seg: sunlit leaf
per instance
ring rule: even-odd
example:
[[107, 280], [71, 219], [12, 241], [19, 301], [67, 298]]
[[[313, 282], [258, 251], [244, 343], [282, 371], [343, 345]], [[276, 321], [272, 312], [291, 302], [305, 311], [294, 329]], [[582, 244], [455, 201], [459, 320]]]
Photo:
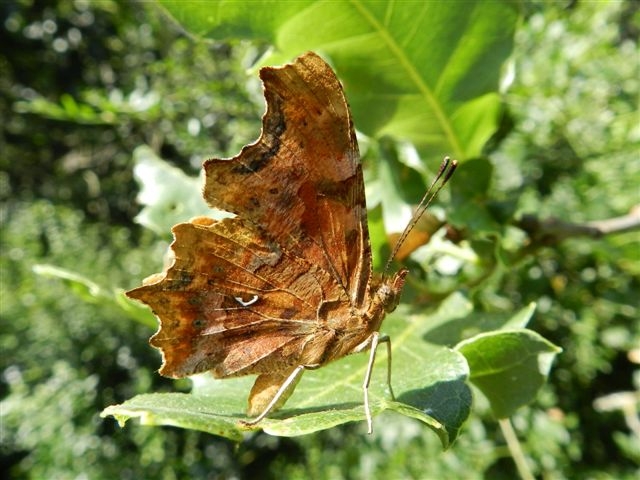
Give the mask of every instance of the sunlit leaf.
[[497, 418], [505, 418], [510, 416], [519, 408], [533, 401], [541, 387], [546, 381], [553, 359], [562, 350], [531, 330], [519, 329], [517, 330], [505, 330], [483, 333], [462, 342], [456, 348], [468, 361], [471, 373], [470, 381], [480, 389], [490, 402], [491, 408]]
[[390, 136], [411, 141], [436, 165], [445, 154], [462, 160], [479, 155], [483, 145], [495, 129], [500, 103], [497, 93], [501, 74], [501, 65], [511, 53], [514, 31], [519, 15], [516, 4], [474, 1], [464, 2], [464, 9], [458, 2], [380, 2], [374, 1], [338, 2], [310, 1], [284, 2], [253, 2], [249, 9], [242, 3], [181, 2], [173, 0], [161, 0], [160, 4], [191, 33], [220, 40], [226, 38], [266, 41], [275, 46], [262, 61], [261, 65], [285, 63], [307, 50], [317, 51], [329, 59], [344, 83], [357, 128], [370, 137]]

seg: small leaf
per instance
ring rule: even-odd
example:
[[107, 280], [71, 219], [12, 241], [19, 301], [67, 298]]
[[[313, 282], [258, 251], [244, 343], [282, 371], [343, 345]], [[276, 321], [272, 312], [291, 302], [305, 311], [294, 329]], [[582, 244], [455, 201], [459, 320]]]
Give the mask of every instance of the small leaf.
[[489, 401], [496, 418], [505, 418], [510, 416], [519, 408], [533, 401], [538, 391], [546, 380], [553, 358], [562, 350], [531, 330], [523, 329], [513, 329], [479, 334], [458, 344], [456, 350], [462, 353], [467, 360], [471, 373], [470, 379], [483, 393]]
[[531, 319], [535, 310], [537, 306], [535, 302], [531, 302], [531, 303], [512, 316], [504, 325], [502, 328], [507, 329], [512, 329], [525, 328]]
[[532, 303], [515, 314], [476, 312], [472, 311], [472, 304], [460, 293], [454, 293], [445, 300], [439, 310], [451, 310], [457, 312], [457, 317], [448, 319], [447, 315], [442, 323], [436, 320], [432, 323], [432, 327], [425, 336], [425, 340], [433, 343], [452, 347], [464, 340], [469, 339], [479, 334], [499, 330], [524, 328], [533, 314], [536, 304]]
[[60, 103], [67, 115], [71, 118], [78, 116], [80, 110], [78, 104], [72, 96], [68, 94], [62, 94], [60, 98]]
[[112, 296], [98, 285], [87, 278], [75, 272], [55, 266], [46, 264], [37, 264], [33, 266], [33, 271], [37, 274], [46, 277], [61, 279], [67, 283], [74, 292], [82, 299], [87, 302], [94, 303], [102, 299]]
[[157, 328], [157, 320], [150, 310], [145, 306], [126, 297], [123, 290], [117, 289], [111, 291], [102, 287], [85, 277], [75, 272], [52, 265], [42, 264], [37, 264], [33, 266], [33, 271], [37, 274], [46, 277], [55, 278], [64, 281], [69, 287], [71, 291], [84, 301], [89, 303], [114, 304], [123, 309], [130, 317], [139, 322], [152, 328]]
[[487, 207], [487, 194], [494, 171], [492, 164], [485, 158], [478, 158], [465, 162], [456, 172], [455, 181], [451, 182], [452, 204], [449, 210], [448, 220], [453, 224], [468, 231], [476, 233], [494, 233], [501, 228], [491, 214]]

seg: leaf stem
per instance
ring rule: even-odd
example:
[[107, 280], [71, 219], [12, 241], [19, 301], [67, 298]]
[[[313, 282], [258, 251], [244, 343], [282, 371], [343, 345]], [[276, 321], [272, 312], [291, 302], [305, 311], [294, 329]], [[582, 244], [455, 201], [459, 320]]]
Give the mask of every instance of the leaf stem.
[[519, 441], [509, 418], [499, 419], [499, 424], [511, 455], [515, 463], [520, 476], [524, 480], [534, 480], [535, 478], [530, 469]]

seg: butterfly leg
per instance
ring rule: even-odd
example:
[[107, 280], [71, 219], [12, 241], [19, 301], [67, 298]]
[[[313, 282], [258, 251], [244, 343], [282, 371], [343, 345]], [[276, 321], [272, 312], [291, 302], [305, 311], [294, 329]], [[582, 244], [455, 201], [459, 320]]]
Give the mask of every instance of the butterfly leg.
[[370, 382], [378, 344], [385, 342], [387, 346], [388, 359], [387, 368], [387, 381], [392, 399], [396, 399], [395, 398], [391, 385], [391, 346], [390, 337], [385, 335], [381, 336], [378, 332], [373, 332], [371, 336], [370, 345], [370, 356], [363, 384], [364, 400], [364, 405], [368, 428], [368, 433], [371, 434], [373, 430], [372, 423], [372, 416], [369, 401], [368, 390]]
[[266, 417], [270, 413], [275, 410], [290, 396], [298, 382], [302, 374], [307, 367], [303, 365], [298, 365], [280, 386], [275, 394], [268, 404], [261, 412], [261, 413], [251, 420], [245, 421], [241, 421], [242, 424], [246, 426], [254, 426]]
[[392, 388], [391, 379], [392, 357], [391, 340], [388, 335], [382, 335], [379, 339], [378, 343], [385, 343], [387, 350], [387, 384], [389, 389], [390, 395], [392, 400], [395, 400], [395, 396]]

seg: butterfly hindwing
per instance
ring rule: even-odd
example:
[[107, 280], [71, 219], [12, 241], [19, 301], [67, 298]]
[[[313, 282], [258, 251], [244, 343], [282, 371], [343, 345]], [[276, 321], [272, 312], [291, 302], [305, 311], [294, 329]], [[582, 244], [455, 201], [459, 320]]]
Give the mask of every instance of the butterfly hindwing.
[[[148, 303], [161, 321], [161, 327], [150, 342], [163, 351], [164, 361], [161, 374], [178, 378], [211, 369], [219, 377], [260, 372], [296, 363], [308, 336], [316, 334], [319, 327], [317, 317], [318, 306], [323, 300], [344, 301], [343, 293], [324, 272], [300, 258], [290, 257], [275, 244], [245, 226], [245, 222], [238, 218], [219, 221], [204, 219], [176, 225], [173, 230], [175, 239], [172, 245], [174, 263], [160, 279], [131, 291], [128, 295]], [[244, 354], [235, 355], [234, 350]]]

